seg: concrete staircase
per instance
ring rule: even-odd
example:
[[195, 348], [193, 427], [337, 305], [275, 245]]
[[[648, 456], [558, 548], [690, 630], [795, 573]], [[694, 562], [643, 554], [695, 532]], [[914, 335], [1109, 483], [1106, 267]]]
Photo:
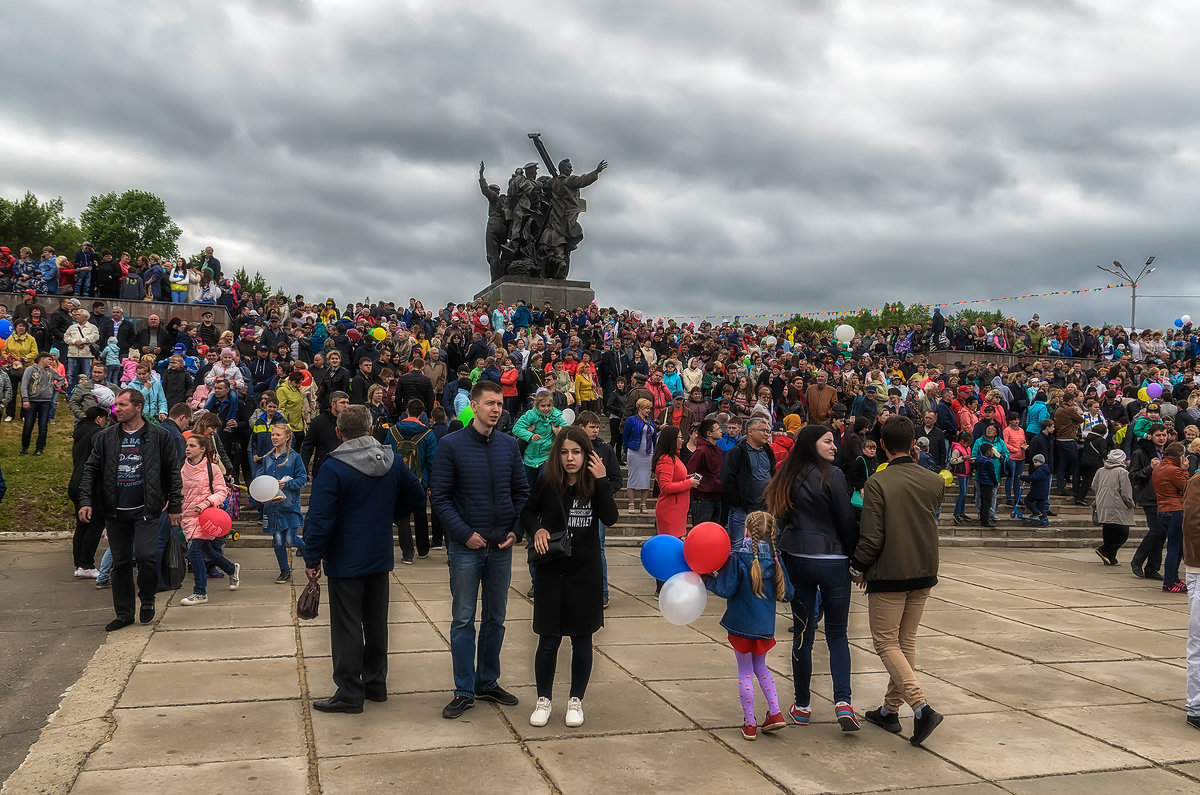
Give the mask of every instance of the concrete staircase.
[[[1100, 528], [1091, 521], [1091, 507], [1077, 506], [1071, 497], [1050, 496], [1051, 510], [1058, 516], [1050, 517], [1048, 526], [1038, 526], [1010, 518], [1011, 508], [1005, 504], [1002, 494], [997, 503], [997, 528], [981, 528], [973, 504], [973, 489], [968, 496], [967, 513], [974, 520], [958, 526], [953, 522], [953, 514], [957, 492], [955, 487], [950, 489], [943, 503], [939, 524], [940, 544], [947, 547], [1079, 548], [1092, 547], [1099, 543]], [[606, 531], [607, 544], [618, 546], [637, 546], [655, 533], [654, 498], [648, 497], [646, 514], [628, 512], [628, 493], [623, 487], [616, 496], [621, 515], [619, 523]], [[234, 523], [234, 529], [241, 537], [235, 544], [245, 546], [270, 546], [270, 538], [262, 533], [260, 523], [244, 519]], [[1135, 510], [1135, 522], [1130, 531], [1130, 541], [1136, 543], [1146, 532], [1146, 521], [1140, 510]], [[309, 491], [306, 486], [300, 498], [306, 512]], [[258, 517], [257, 513], [243, 508], [243, 517]]]

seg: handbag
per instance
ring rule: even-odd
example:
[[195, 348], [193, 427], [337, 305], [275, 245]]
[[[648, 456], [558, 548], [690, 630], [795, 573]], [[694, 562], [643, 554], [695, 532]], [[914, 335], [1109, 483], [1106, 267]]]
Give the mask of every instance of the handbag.
[[184, 579], [187, 569], [186, 545], [184, 541], [181, 528], [173, 525], [170, 530], [160, 565], [164, 581], [172, 589], [180, 587]]
[[533, 544], [531, 536], [528, 547], [528, 562], [531, 567], [555, 560], [572, 557], [572, 538], [569, 528], [555, 533], [551, 533], [546, 553], [539, 554]]
[[317, 576], [310, 576], [307, 584], [297, 600], [297, 614], [300, 619], [310, 620], [317, 618], [319, 610], [320, 596], [320, 585]]

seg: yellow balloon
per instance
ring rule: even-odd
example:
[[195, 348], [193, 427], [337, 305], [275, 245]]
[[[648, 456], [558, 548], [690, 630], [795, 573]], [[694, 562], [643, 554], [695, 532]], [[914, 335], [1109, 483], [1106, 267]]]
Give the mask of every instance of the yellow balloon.
[[1138, 398], [1143, 402], [1149, 402], [1150, 398], [1148, 393], [1145, 387], [1138, 390]]
[[888, 462], [884, 462], [878, 465], [876, 472], [880, 472], [887, 468], [888, 466]]
[[948, 470], [943, 469], [939, 472], [946, 486], [950, 486], [953, 485], [954, 477], [952, 473]]
[[383, 341], [386, 336], [386, 332], [382, 327], [377, 327], [371, 331], [372, 335], [377, 341]]

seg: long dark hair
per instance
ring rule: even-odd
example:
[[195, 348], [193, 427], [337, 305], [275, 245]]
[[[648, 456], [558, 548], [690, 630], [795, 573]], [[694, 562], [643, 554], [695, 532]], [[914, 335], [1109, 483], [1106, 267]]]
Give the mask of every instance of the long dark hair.
[[671, 425], [662, 428], [659, 433], [654, 450], [651, 467], [651, 473], [655, 470], [661, 457], [666, 456], [677, 456], [680, 436], [680, 429], [676, 426]]
[[811, 424], [801, 429], [792, 450], [766, 487], [765, 496], [768, 510], [777, 518], [793, 510], [792, 495], [792, 487], [799, 474], [813, 467], [819, 471], [822, 486], [828, 486], [831, 464], [819, 455], [816, 443], [827, 434], [833, 433], [829, 427], [824, 425]]
[[569, 426], [564, 428], [557, 434], [538, 481], [539, 485], [552, 490], [555, 494], [562, 495], [568, 487], [567, 476], [561, 461], [561, 450], [566, 441], [578, 442], [583, 454], [582, 466], [577, 476], [575, 487], [577, 497], [583, 500], [590, 499], [594, 491], [594, 478], [589, 468], [593, 448], [586, 431], [577, 426]]

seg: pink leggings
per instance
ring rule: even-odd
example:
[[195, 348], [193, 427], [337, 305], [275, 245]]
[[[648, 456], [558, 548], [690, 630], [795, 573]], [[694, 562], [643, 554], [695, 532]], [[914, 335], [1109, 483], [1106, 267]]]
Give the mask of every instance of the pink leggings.
[[756, 676], [768, 704], [768, 715], [780, 714], [780, 710], [775, 683], [772, 675], [766, 664], [765, 654], [755, 655], [734, 651], [737, 662], [740, 697], [744, 715], [744, 724], [757, 726], [754, 711], [754, 679]]

